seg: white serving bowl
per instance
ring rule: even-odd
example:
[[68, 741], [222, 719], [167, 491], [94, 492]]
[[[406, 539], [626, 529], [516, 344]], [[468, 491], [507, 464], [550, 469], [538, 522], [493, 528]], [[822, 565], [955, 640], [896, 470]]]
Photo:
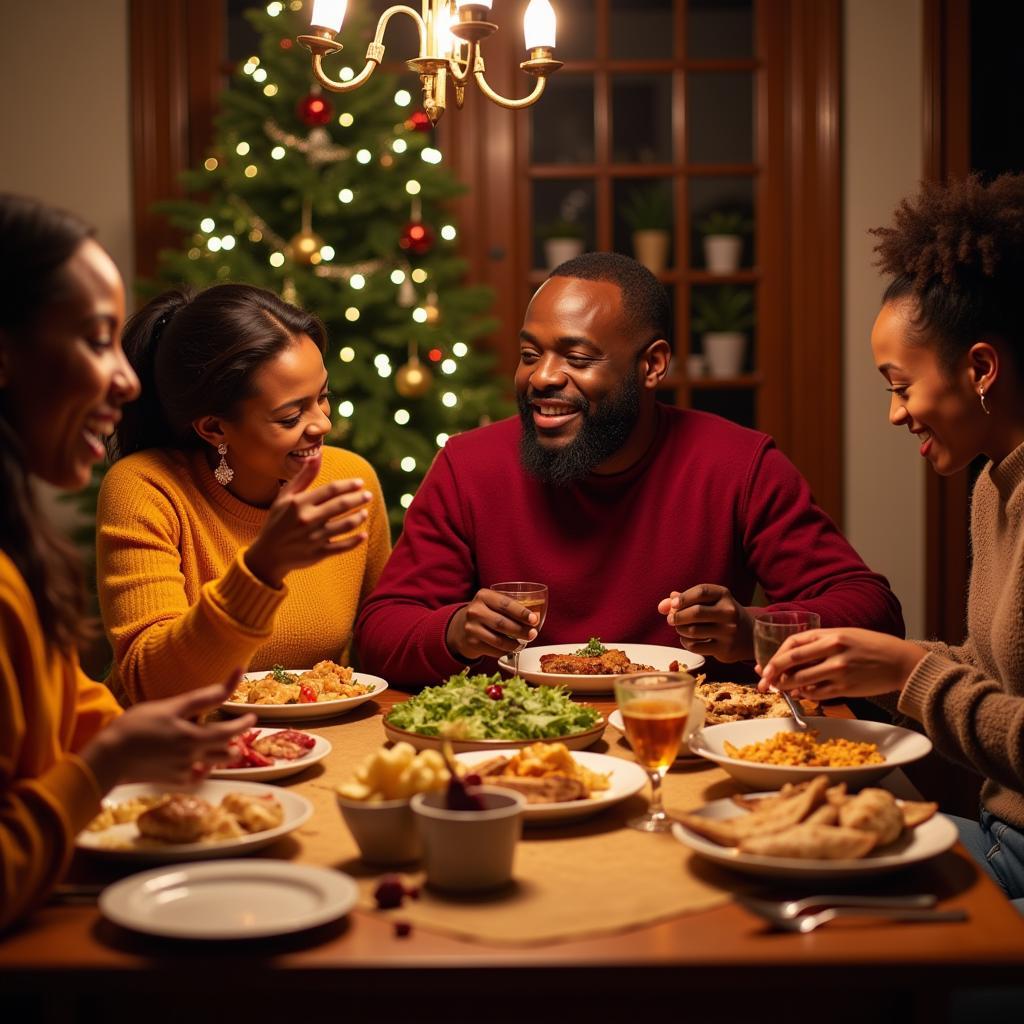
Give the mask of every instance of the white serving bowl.
[[721, 724], [700, 729], [690, 738], [690, 747], [693, 752], [716, 763], [743, 784], [759, 790], [778, 789], [785, 784], [807, 781], [819, 775], [826, 775], [832, 784], [844, 782], [854, 789], [874, 782], [896, 769], [926, 756], [932, 749], [932, 743], [922, 734], [884, 723], [854, 719], [822, 717], [814, 719], [811, 726], [821, 740], [836, 738], [875, 743], [885, 759], [884, 763], [853, 767], [809, 767], [764, 764], [736, 759], [725, 754], [725, 742], [741, 747], [767, 739], [779, 733], [800, 731], [792, 718], [759, 719]]

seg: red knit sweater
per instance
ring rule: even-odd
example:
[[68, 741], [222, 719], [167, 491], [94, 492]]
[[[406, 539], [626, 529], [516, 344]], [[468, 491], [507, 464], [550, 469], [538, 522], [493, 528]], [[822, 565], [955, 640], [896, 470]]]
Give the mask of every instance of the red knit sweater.
[[[483, 586], [506, 580], [535, 580], [549, 585], [549, 609], [539, 643], [585, 643], [591, 635], [609, 641], [678, 645], [676, 634], [656, 608], [662, 598], [702, 582], [727, 586], [741, 603], [749, 605], [758, 581], [773, 606], [818, 611], [823, 626], [853, 625], [904, 635], [900, 606], [883, 576], [870, 572], [829, 518], [814, 502], [805, 481], [768, 436], [711, 415], [658, 405], [657, 438], [646, 456], [625, 473], [592, 477], [568, 488], [546, 486], [524, 472], [517, 453], [521, 427], [517, 417], [453, 437], [438, 455], [407, 513], [404, 530], [377, 587], [360, 612], [356, 635], [363, 668], [401, 685], [434, 683], [465, 667], [444, 642], [449, 618]], [[483, 661], [480, 669], [493, 672], [493, 661]]]

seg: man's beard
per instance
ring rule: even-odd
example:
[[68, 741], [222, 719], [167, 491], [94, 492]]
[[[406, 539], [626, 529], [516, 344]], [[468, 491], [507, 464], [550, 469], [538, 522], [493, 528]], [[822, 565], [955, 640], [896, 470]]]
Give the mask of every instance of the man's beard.
[[[629, 373], [617, 391], [610, 395], [590, 413], [584, 403], [571, 402], [582, 414], [583, 422], [575, 438], [559, 448], [544, 448], [539, 441], [528, 396], [520, 394], [517, 399], [523, 428], [520, 444], [520, 456], [523, 467], [531, 474], [545, 483], [564, 487], [584, 479], [625, 444], [639, 417], [641, 391], [636, 373]], [[569, 401], [564, 395], [547, 394], [542, 397], [564, 402]]]

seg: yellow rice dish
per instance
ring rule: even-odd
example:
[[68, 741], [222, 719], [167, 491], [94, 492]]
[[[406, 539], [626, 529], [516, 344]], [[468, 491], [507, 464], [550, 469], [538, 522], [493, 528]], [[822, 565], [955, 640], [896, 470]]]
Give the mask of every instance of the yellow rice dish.
[[853, 741], [842, 738], [833, 738], [818, 743], [816, 730], [804, 732], [790, 732], [782, 731], [763, 741], [738, 747], [725, 740], [724, 746], [726, 755], [735, 759], [764, 764], [786, 766], [829, 767], [857, 767], [884, 763], [885, 759], [875, 743]]

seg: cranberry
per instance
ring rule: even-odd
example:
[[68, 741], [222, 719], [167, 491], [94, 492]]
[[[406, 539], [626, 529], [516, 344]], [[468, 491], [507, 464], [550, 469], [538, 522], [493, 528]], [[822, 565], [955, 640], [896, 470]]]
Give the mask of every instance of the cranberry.
[[503, 687], [498, 684], [492, 684], [487, 687], [485, 691], [488, 697], [489, 697], [493, 700], [501, 700], [503, 697]]
[[407, 921], [396, 921], [394, 924], [394, 933], [397, 938], [406, 938], [410, 936], [412, 932], [412, 924]]
[[374, 891], [374, 895], [378, 908], [382, 910], [398, 908], [402, 905], [406, 893], [401, 879], [396, 876], [391, 875], [383, 877]]
[[468, 786], [477, 786], [482, 785], [482, 777], [475, 773], [469, 773], [464, 778], [464, 783]]

